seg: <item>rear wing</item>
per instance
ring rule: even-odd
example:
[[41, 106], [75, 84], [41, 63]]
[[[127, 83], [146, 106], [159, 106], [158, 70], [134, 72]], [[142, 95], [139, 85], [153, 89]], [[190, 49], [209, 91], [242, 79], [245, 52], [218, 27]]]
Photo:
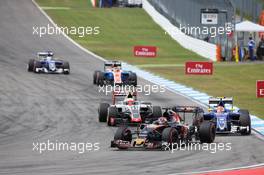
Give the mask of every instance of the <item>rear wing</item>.
[[106, 70], [110, 68], [115, 67], [121, 68], [122, 67], [122, 63], [119, 61], [108, 61], [104, 62], [104, 70]]
[[233, 97], [213, 97], [209, 99], [209, 111], [215, 109], [213, 108], [217, 107], [220, 102], [224, 102], [222, 103], [226, 106], [224, 107], [231, 110], [232, 108], [233, 110]]
[[174, 112], [178, 113], [182, 118], [182, 119], [185, 123], [186, 114], [192, 114], [192, 117], [196, 117], [200, 115], [203, 115], [204, 111], [203, 109], [197, 106], [175, 106], [171, 108], [162, 108], [166, 110], [170, 110], [170, 109]]
[[204, 112], [202, 108], [195, 106], [176, 106], [172, 108], [173, 111], [177, 113], [179, 112], [188, 113], [199, 113]]
[[116, 90], [112, 91], [112, 101], [114, 105], [116, 101], [117, 96], [118, 97], [128, 97], [128, 95], [129, 95], [136, 100], [137, 100], [137, 94], [136, 90], [135, 92], [120, 90]]
[[50, 56], [50, 57], [54, 56], [54, 53], [51, 51], [48, 51], [44, 52], [38, 52], [37, 55], [39, 57], [46, 57]]

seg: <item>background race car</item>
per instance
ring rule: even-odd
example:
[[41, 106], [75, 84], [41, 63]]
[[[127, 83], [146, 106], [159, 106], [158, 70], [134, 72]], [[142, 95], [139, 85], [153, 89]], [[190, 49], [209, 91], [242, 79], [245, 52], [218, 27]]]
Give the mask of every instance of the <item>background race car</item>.
[[69, 74], [70, 72], [70, 67], [69, 62], [60, 60], [53, 58], [54, 55], [53, 52], [49, 51], [45, 52], [38, 52], [37, 55], [38, 58], [36, 59], [30, 59], [28, 65], [28, 70], [29, 72], [42, 73], [60, 73]]
[[97, 85], [103, 86], [104, 85], [130, 85], [137, 86], [137, 74], [131, 71], [126, 71], [122, 70], [122, 66], [121, 62], [117, 61], [108, 61], [104, 63], [104, 71], [101, 71], [97, 70], [94, 72], [93, 79], [93, 83]]
[[[154, 106], [149, 102], [137, 101], [136, 98], [136, 93], [117, 92], [113, 92], [113, 105], [111, 105], [107, 103], [100, 103], [98, 111], [99, 121], [102, 122], [107, 122], [108, 127], [109, 126], [115, 126], [121, 124], [128, 124], [132, 125], [134, 124], [143, 123], [147, 121], [156, 119], [162, 116], [162, 108], [159, 106]], [[117, 101], [117, 103], [115, 98], [118, 96], [126, 96], [126, 98], [122, 101]]]
[[[150, 124], [142, 124], [135, 132], [130, 128], [122, 126], [123, 127], [119, 127], [115, 134], [114, 139], [111, 143], [111, 147], [116, 147], [120, 149], [135, 148], [152, 148], [156, 149], [159, 148], [164, 149], [171, 148], [177, 145], [182, 144], [187, 144], [192, 142], [211, 143], [215, 140], [215, 124], [209, 121], [204, 121], [197, 125], [189, 125], [185, 124], [184, 118], [185, 113], [193, 113], [195, 118], [200, 111], [196, 111], [192, 106], [191, 108], [186, 106], [187, 107], [175, 107], [171, 109], [166, 107], [162, 117]], [[182, 112], [182, 117], [176, 112]]]
[[215, 123], [216, 127], [216, 132], [219, 133], [240, 133], [243, 135], [249, 135], [251, 132], [251, 121], [249, 113], [249, 111], [244, 109], [234, 109], [233, 106], [233, 99], [232, 97], [228, 98], [224, 97], [219, 97], [215, 98], [210, 98], [209, 101], [209, 113], [205, 114], [204, 115], [204, 120], [212, 121]]

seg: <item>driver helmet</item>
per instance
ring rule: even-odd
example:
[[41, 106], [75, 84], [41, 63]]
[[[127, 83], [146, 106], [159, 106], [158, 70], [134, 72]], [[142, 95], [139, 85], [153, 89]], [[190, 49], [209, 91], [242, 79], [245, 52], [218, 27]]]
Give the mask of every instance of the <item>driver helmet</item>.
[[218, 114], [219, 113], [223, 113], [225, 109], [224, 108], [223, 106], [218, 106], [216, 110]]
[[132, 106], [134, 103], [134, 99], [132, 98], [127, 98], [125, 101], [128, 106]]
[[163, 113], [163, 117], [164, 117], [168, 120], [170, 120], [173, 115], [173, 113], [171, 111], [167, 110]]
[[166, 125], [168, 122], [166, 118], [164, 117], [160, 117], [158, 120], [158, 124], [161, 125]]
[[51, 56], [47, 56], [46, 59], [47, 60], [49, 61], [53, 58]]
[[46, 55], [52, 57], [54, 55], [52, 51], [47, 51], [48, 54]]

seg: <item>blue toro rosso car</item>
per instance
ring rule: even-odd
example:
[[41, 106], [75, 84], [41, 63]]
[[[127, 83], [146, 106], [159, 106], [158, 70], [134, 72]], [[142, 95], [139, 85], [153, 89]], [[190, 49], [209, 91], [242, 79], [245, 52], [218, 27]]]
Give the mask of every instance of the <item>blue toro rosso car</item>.
[[249, 113], [249, 111], [244, 109], [234, 109], [233, 106], [233, 98], [219, 97], [215, 98], [210, 98], [209, 101], [209, 113], [205, 113], [203, 116], [203, 119], [206, 120], [214, 122], [216, 127], [216, 133], [241, 133], [241, 135], [249, 135], [251, 132], [251, 121]]
[[42, 73], [59, 73], [68, 74], [70, 73], [70, 69], [69, 62], [60, 60], [53, 58], [53, 52], [49, 51], [45, 51], [47, 52], [38, 52], [37, 55], [38, 58], [36, 59], [30, 59], [28, 65], [28, 70], [29, 72]]
[[104, 64], [104, 71], [101, 71], [97, 70], [94, 72], [93, 79], [93, 84], [100, 85], [98, 86], [109, 85], [128, 85], [137, 86], [137, 74], [131, 71], [126, 71], [122, 70], [122, 67], [121, 62], [117, 61], [106, 61]]

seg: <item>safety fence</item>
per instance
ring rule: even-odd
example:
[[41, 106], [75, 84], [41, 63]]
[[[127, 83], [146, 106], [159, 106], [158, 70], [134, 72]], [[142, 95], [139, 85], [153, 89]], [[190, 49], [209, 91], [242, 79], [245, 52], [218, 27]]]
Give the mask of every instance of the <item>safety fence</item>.
[[[192, 26], [200, 28], [209, 27], [201, 23], [201, 9], [217, 9], [225, 13], [219, 13], [218, 18], [218, 24], [214, 25], [210, 25], [210, 27], [214, 27], [218, 28], [221, 27], [225, 27], [228, 22], [234, 25], [235, 21], [235, 10], [232, 4], [229, 0], [148, 0], [155, 8], [160, 13], [164, 16], [173, 24], [179, 28], [182, 26]], [[205, 40], [211, 43], [215, 44], [219, 44], [223, 47], [221, 49], [223, 57], [230, 58], [232, 54], [231, 52], [233, 44], [233, 38], [226, 36], [228, 35], [223, 35], [211, 36], [207, 34], [201, 33], [192, 33], [191, 36], [198, 39]]]
[[242, 17], [242, 18], [246, 18], [256, 23], [260, 22], [259, 21], [259, 17], [261, 13], [261, 12], [264, 8], [264, 1], [262, 0], [231, 0], [231, 1], [237, 10], [236, 10], [238, 15]]

